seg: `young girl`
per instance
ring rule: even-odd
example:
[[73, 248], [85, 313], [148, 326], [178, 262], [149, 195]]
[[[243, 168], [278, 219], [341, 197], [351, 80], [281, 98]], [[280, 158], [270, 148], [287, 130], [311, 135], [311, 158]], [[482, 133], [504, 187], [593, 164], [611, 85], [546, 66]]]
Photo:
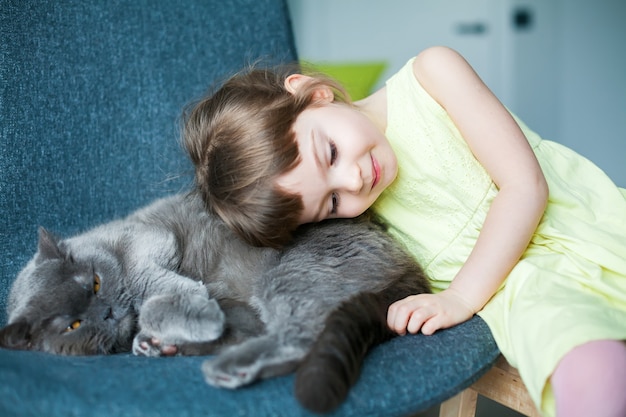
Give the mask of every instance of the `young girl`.
[[186, 118], [185, 142], [197, 169], [196, 180], [208, 206], [252, 244], [278, 246], [286, 242], [297, 225], [337, 217], [353, 217], [372, 207], [427, 271], [438, 294], [418, 295], [396, 302], [388, 310], [388, 325], [399, 334], [420, 332], [427, 334], [463, 322], [477, 312], [488, 324], [502, 353], [519, 371], [536, 404], [546, 416], [626, 416], [626, 202], [626, 194], [589, 161], [561, 145], [541, 139], [507, 111], [459, 54], [441, 46], [422, 51], [386, 83], [386, 87], [352, 105], [337, 84], [325, 78], [255, 69], [235, 76], [213, 95], [196, 105]]

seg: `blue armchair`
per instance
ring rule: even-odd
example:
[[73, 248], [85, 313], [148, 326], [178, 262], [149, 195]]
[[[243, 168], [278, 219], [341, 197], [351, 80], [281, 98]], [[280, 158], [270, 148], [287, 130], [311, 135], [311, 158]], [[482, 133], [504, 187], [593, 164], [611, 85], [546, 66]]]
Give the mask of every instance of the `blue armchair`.
[[[6, 325], [6, 301], [11, 282], [35, 251], [39, 224], [65, 236], [125, 214], [158, 197], [189, 188], [192, 180], [191, 166], [178, 144], [178, 119], [184, 105], [245, 64], [261, 59], [270, 62], [296, 60], [287, 8], [282, 0], [184, 0], [173, 2], [154, 0], [0, 0], [0, 326]], [[87, 357], [69, 357], [0, 349], [0, 416], [308, 416], [293, 397], [293, 376], [270, 379], [236, 391], [220, 390], [204, 384], [200, 371], [201, 357], [143, 358], [128, 354]], [[344, 404], [332, 415], [351, 416], [406, 416], [434, 406], [472, 383], [491, 366], [499, 353], [485, 323], [477, 318], [431, 337], [411, 336], [395, 339], [373, 350], [368, 356], [361, 377]]]

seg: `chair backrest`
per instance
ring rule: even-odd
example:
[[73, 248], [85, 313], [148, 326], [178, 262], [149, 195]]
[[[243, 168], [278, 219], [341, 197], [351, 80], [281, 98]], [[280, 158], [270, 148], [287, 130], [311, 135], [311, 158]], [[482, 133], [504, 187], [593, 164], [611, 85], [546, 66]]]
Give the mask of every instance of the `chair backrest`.
[[296, 56], [287, 9], [283, 0], [182, 0], [178, 1], [130, 0], [87, 1], [81, 0], [0, 0], [0, 324], [4, 324], [6, 298], [11, 282], [35, 251], [39, 224], [64, 236], [125, 214], [159, 196], [184, 189], [191, 184], [191, 166], [178, 144], [180, 115], [185, 104], [200, 97], [215, 83], [245, 65], [260, 59], [265, 62], [294, 61]]

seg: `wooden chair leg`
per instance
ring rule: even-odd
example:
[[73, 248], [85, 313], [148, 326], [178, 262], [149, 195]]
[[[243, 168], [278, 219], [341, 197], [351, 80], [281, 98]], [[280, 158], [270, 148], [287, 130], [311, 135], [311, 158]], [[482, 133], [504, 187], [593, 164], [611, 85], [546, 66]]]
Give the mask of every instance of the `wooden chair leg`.
[[470, 387], [459, 394], [443, 403], [440, 408], [439, 417], [475, 417], [477, 398], [478, 394], [497, 402], [526, 416], [537, 417], [541, 416], [536, 408], [519, 375], [518, 371], [509, 364], [504, 358], [500, 357], [492, 369]]
[[460, 393], [441, 404], [439, 413], [439, 417], [475, 417], [476, 406], [478, 393], [470, 388], [468, 388]]

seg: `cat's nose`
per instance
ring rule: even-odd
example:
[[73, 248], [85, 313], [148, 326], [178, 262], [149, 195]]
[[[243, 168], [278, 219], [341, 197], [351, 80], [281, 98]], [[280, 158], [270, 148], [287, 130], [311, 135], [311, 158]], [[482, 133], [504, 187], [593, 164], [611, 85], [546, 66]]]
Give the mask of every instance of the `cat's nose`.
[[104, 320], [114, 319], [113, 311], [111, 307], [108, 307], [105, 311]]

